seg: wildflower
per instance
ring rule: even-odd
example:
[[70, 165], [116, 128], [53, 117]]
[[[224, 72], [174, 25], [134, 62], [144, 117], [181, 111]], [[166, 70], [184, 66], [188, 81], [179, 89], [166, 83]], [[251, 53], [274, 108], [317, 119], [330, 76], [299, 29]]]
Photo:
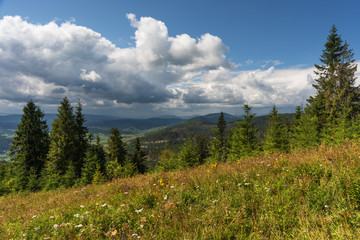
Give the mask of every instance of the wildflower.
[[142, 229], [144, 226], [145, 225], [142, 225], [138, 226]]
[[32, 216], [32, 219], [39, 218], [37, 217], [39, 216], [36, 215]]
[[114, 236], [112, 237], [116, 236], [117, 232], [116, 228], [115, 230], [111, 232], [111, 236]]
[[53, 225], [54, 229], [56, 229], [56, 230], [60, 228], [60, 225], [56, 224]]
[[168, 197], [166, 194], [165, 197], [163, 199], [166, 201]]
[[243, 184], [240, 183], [238, 183], [238, 187], [239, 187]]
[[326, 205], [323, 207], [327, 208], [330, 206]]
[[25, 233], [21, 235], [24, 237], [26, 237], [27, 234]]
[[35, 227], [34, 229], [35, 231], [39, 231], [41, 229], [39, 227]]
[[127, 193], [129, 192], [124, 192], [125, 195], [129, 194]]
[[44, 237], [44, 240], [51, 239], [51, 237]]
[[218, 200], [213, 200], [212, 203], [214, 204], [218, 202]]
[[105, 203], [106, 204], [101, 205], [101, 207], [105, 207], [109, 206]]
[[52, 219], [56, 218], [53, 216], [48, 217], [51, 219]]
[[218, 165], [219, 164], [215, 163], [211, 165], [211, 167], [212, 169], [216, 169]]
[[259, 177], [261, 175], [259, 174], [255, 175]]
[[139, 235], [135, 233], [130, 236], [132, 237], [137, 237]]
[[88, 212], [85, 212], [85, 215], [90, 215], [90, 212], [86, 211]]
[[246, 186], [250, 185], [250, 183], [245, 183]]
[[80, 228], [84, 226], [81, 224], [77, 225], [76, 224], [75, 228]]
[[174, 186], [169, 187], [172, 189], [176, 187]]
[[302, 231], [305, 233], [308, 231], [304, 230]]
[[139, 214], [140, 213], [143, 211], [143, 208], [142, 208], [138, 210], [135, 210], [135, 212]]
[[85, 206], [84, 205], [80, 205], [80, 208], [85, 208]]

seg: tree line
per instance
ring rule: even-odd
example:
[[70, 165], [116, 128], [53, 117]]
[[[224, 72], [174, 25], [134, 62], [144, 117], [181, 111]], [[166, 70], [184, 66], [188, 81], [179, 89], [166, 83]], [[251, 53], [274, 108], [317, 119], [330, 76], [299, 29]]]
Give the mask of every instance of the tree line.
[[106, 150], [100, 142], [99, 137], [94, 138], [84, 125], [86, 120], [82, 111], [82, 105], [79, 100], [74, 112], [73, 108], [67, 97], [64, 97], [59, 106], [57, 115], [52, 124], [52, 129], [50, 133], [42, 110], [31, 100], [23, 109], [23, 114], [10, 149], [11, 160], [9, 164], [1, 164], [0, 173], [2, 183], [1, 192], [4, 193], [12, 191], [34, 191], [42, 189], [47, 190], [63, 187], [69, 187], [102, 182], [118, 177], [126, 177], [138, 173], [146, 172], [145, 162], [145, 154], [141, 148], [140, 142], [137, 138], [133, 149], [130, 153], [117, 128], [112, 128], [109, 137]]
[[[360, 96], [359, 87], [355, 85], [355, 73], [357, 69], [354, 58], [353, 50], [349, 48], [347, 41], [343, 41], [334, 24], [328, 36], [323, 52], [320, 58], [321, 65], [315, 65], [315, 72], [316, 78], [313, 86], [316, 91], [316, 95], [309, 98], [305, 107], [301, 106], [296, 107], [293, 119], [281, 118], [275, 105], [267, 116], [267, 124], [264, 136], [260, 136], [259, 130], [254, 123], [255, 114], [251, 113], [251, 107], [245, 103], [243, 119], [234, 123], [234, 128], [228, 129], [222, 112], [213, 133], [214, 139], [204, 149], [208, 149], [204, 152], [207, 157], [205, 161], [218, 162], [229, 160], [238, 160], [244, 157], [249, 157], [265, 153], [286, 152], [315, 147], [321, 143], [332, 144], [340, 144], [347, 140], [358, 139], [360, 134]], [[179, 153], [177, 159], [183, 162], [200, 164], [204, 161], [199, 153], [196, 140], [188, 140]], [[160, 156], [160, 163], [164, 169], [171, 168], [177, 168], [180, 164], [176, 161], [172, 161], [168, 159], [176, 159], [175, 154], [165, 149]]]
[[[261, 137], [257, 127], [253, 122], [255, 114], [251, 113], [251, 107], [245, 103], [243, 120], [235, 122], [235, 127], [229, 129], [222, 112], [218, 119], [216, 127], [213, 131], [213, 138], [198, 136], [188, 139], [178, 152], [165, 148], [161, 153], [156, 168], [165, 171], [202, 164], [206, 162], [223, 162], [229, 160], [238, 160], [242, 158], [265, 153], [284, 152], [314, 147], [322, 143], [339, 144], [350, 139], [358, 139], [360, 131], [360, 96], [359, 87], [355, 85], [357, 67], [354, 63], [353, 51], [347, 42], [342, 40], [335, 26], [331, 27], [323, 53], [320, 58], [321, 65], [315, 65], [316, 69], [315, 73], [317, 77], [313, 86], [316, 90], [316, 95], [309, 98], [305, 107], [297, 106], [293, 119], [282, 119], [275, 105], [269, 113], [265, 135]], [[146, 166], [146, 154], [141, 148], [140, 139], [136, 139], [132, 152], [127, 148], [117, 128], [112, 128], [105, 148], [101, 143], [98, 135], [95, 140], [84, 125], [86, 120], [82, 112], [82, 105], [79, 101], [74, 110], [66, 96], [59, 105], [57, 116], [49, 133], [47, 122], [43, 120], [44, 114], [33, 101], [29, 101], [23, 110], [23, 114], [10, 150], [11, 162], [6, 165], [1, 162], [0, 167], [1, 194], [12, 191], [30, 191], [55, 189], [61, 187], [69, 187], [108, 181], [114, 178], [131, 176], [136, 173], [144, 173], [148, 170]]]

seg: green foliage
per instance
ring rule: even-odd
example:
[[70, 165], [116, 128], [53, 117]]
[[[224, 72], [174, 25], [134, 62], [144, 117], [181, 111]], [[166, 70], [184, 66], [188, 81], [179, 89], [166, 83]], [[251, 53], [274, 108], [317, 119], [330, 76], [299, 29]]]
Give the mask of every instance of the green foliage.
[[213, 130], [213, 134], [215, 139], [212, 142], [211, 152], [211, 156], [214, 160], [219, 162], [222, 161], [226, 161], [228, 152], [228, 135], [226, 131], [226, 128], [227, 124], [225, 120], [223, 112], [221, 112], [217, 122], [217, 127]]
[[194, 145], [192, 140], [189, 137], [188, 139], [184, 144], [178, 155], [179, 160], [181, 161], [184, 166], [192, 167], [193, 166], [199, 163], [199, 157], [197, 153]]
[[136, 165], [129, 159], [127, 160], [126, 160], [123, 166], [119, 164], [116, 160], [109, 161], [106, 168], [106, 172], [109, 179], [112, 179], [129, 177], [133, 176], [137, 171]]
[[100, 184], [104, 182], [105, 180], [104, 176], [100, 169], [101, 169], [99, 164], [97, 164], [96, 169], [94, 173], [92, 183], [95, 184]]
[[[43, 120], [44, 114], [32, 101], [29, 101], [23, 109], [23, 114], [19, 125], [14, 137], [10, 151], [11, 160], [10, 165], [10, 172], [13, 177], [15, 182], [14, 185], [15, 189], [19, 191], [26, 190], [31, 190], [35, 187], [33, 181], [39, 177], [43, 168], [49, 146], [48, 128], [47, 127], [46, 121]], [[31, 181], [29, 183], [29, 177], [31, 177]]]
[[330, 31], [326, 44], [320, 59], [322, 65], [315, 65], [316, 69], [315, 73], [318, 77], [313, 85], [317, 92], [315, 96], [308, 99], [309, 104], [307, 108], [310, 114], [317, 117], [319, 121], [319, 130], [322, 131], [323, 129], [335, 124], [336, 119], [340, 117], [344, 109], [349, 109], [348, 118], [351, 119], [355, 118], [360, 112], [360, 99], [359, 90], [355, 83], [356, 78], [355, 73], [357, 68], [355, 64], [354, 65], [353, 53], [347, 42], [344, 43], [337, 31], [336, 27], [334, 25]]
[[205, 161], [209, 156], [209, 141], [208, 137], [199, 135], [196, 135], [194, 141], [194, 149], [198, 158], [197, 162], [199, 163], [197, 164], [201, 164], [205, 163]]
[[121, 136], [118, 128], [111, 128], [111, 131], [110, 136], [108, 140], [108, 147], [109, 161], [116, 161], [121, 165], [123, 165], [125, 163], [127, 156], [127, 152], [126, 147], [124, 142], [123, 144], [122, 138]]
[[281, 152], [288, 151], [289, 149], [289, 135], [288, 130], [284, 123], [284, 122], [280, 117], [278, 113], [277, 108], [274, 106], [272, 110], [270, 112], [268, 116], [268, 123], [264, 144], [264, 150], [267, 152]]
[[297, 150], [314, 147], [320, 143], [320, 137], [318, 131], [319, 122], [316, 116], [311, 116], [310, 114], [306, 113], [302, 113], [295, 121], [295, 122], [292, 129], [290, 143], [292, 148]]
[[97, 169], [97, 167], [99, 171], [103, 176], [106, 172], [106, 155], [103, 147], [101, 143], [100, 144], [100, 139], [98, 135], [96, 138], [96, 144], [94, 145], [89, 145], [87, 149], [85, 158], [81, 173], [81, 183], [84, 184], [88, 184], [94, 181], [94, 177]]
[[235, 128], [232, 135], [231, 140], [229, 152], [229, 159], [238, 159], [245, 156], [251, 156], [255, 155], [258, 151], [259, 145], [259, 140], [256, 134], [257, 130], [258, 130], [253, 122], [253, 119], [255, 115], [250, 113], [251, 109], [248, 105], [244, 104], [244, 110], [245, 114], [243, 116], [243, 120], [235, 123]]
[[147, 169], [145, 164], [146, 156], [145, 152], [141, 149], [140, 139], [138, 138], [136, 138], [132, 154], [131, 155], [131, 161], [136, 167], [137, 172], [141, 173], [142, 174], [146, 172], [146, 168]]
[[179, 169], [181, 166], [181, 162], [172, 151], [168, 149], [164, 149], [161, 153], [159, 157], [159, 162], [158, 160], [159, 168], [163, 171], [169, 171]]

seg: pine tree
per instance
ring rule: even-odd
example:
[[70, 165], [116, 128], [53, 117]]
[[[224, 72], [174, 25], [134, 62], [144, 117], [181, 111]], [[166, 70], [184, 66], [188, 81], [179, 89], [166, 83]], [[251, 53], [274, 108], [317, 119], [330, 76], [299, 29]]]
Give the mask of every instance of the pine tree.
[[226, 123], [223, 112], [221, 112], [217, 122], [217, 126], [218, 127], [213, 130], [214, 138], [216, 138], [212, 141], [211, 154], [215, 161], [226, 161], [228, 152], [228, 137], [226, 131]]
[[290, 146], [291, 144], [292, 149], [302, 149], [314, 147], [320, 143], [320, 138], [318, 129], [319, 123], [318, 118], [306, 112], [300, 114], [299, 118], [295, 118], [295, 122], [291, 133]]
[[[58, 109], [57, 117], [54, 121], [52, 125], [52, 130], [50, 136], [50, 149], [48, 155], [48, 159], [46, 169], [48, 173], [49, 180], [54, 178], [61, 177], [66, 175], [66, 181], [61, 183], [68, 186], [75, 182], [78, 177], [80, 176], [76, 168], [80, 165], [80, 161], [78, 152], [78, 139], [76, 135], [76, 121], [75, 117], [73, 113], [73, 108], [70, 103], [67, 97], [64, 97]], [[55, 174], [55, 176], [50, 176], [50, 174]], [[70, 178], [76, 178], [74, 179], [68, 179]]]
[[88, 145], [87, 139], [88, 131], [87, 127], [83, 126], [86, 121], [83, 113], [82, 112], [82, 105], [79, 99], [77, 107], [76, 105], [75, 118], [75, 147], [74, 151], [76, 155], [75, 157], [77, 160], [75, 163], [75, 167], [76, 173], [78, 176], [81, 174], [81, 170], [85, 156]]
[[191, 139], [189, 137], [182, 147], [178, 155], [180, 162], [185, 166], [191, 167], [199, 163], [198, 162], [199, 157], [197, 153], [193, 143]]
[[276, 106], [274, 106], [272, 110], [270, 112], [268, 116], [268, 123], [265, 136], [264, 148], [266, 152], [277, 152], [288, 151], [289, 149], [289, 137], [286, 126], [278, 113]]
[[359, 90], [355, 83], [356, 79], [354, 75], [356, 71], [356, 65], [354, 64], [353, 53], [348, 44], [342, 40], [340, 35], [338, 35], [336, 27], [332, 25], [323, 53], [320, 58], [321, 65], [315, 64], [316, 69], [315, 74], [318, 76], [313, 85], [317, 92], [315, 96], [308, 99], [309, 104], [307, 107], [310, 114], [317, 117], [319, 121], [319, 131], [323, 131], [324, 128], [329, 128], [334, 127], [335, 119], [339, 117], [343, 109], [346, 108], [350, 109], [349, 118], [354, 118], [359, 114], [360, 110], [359, 104], [360, 100]]
[[259, 141], [256, 133], [258, 129], [252, 121], [255, 115], [251, 113], [251, 108], [245, 103], [244, 108], [245, 113], [243, 116], [243, 120], [235, 123], [235, 128], [233, 131], [229, 153], [231, 159], [238, 159], [244, 156], [253, 156], [257, 151], [259, 146], [258, 141]]
[[122, 138], [122, 136], [121, 136], [118, 128], [111, 128], [110, 136], [108, 140], [108, 147], [109, 161], [116, 161], [116, 162], [121, 165], [125, 165], [124, 164], [127, 158], [127, 152], [125, 143], [123, 143]]
[[84, 184], [88, 184], [92, 182], [96, 172], [97, 167], [98, 171], [102, 174], [103, 177], [106, 172], [105, 163], [106, 165], [106, 155], [103, 147], [101, 143], [100, 144], [100, 139], [98, 135], [96, 138], [96, 143], [97, 144], [88, 146], [81, 173], [81, 183]]
[[198, 164], [203, 164], [205, 161], [209, 156], [209, 141], [208, 137], [203, 136], [199, 135], [196, 135], [194, 139], [194, 149], [198, 158], [197, 160]]
[[135, 165], [138, 172], [142, 174], [146, 172], [147, 169], [145, 163], [145, 159], [146, 155], [141, 148], [140, 139], [138, 138], [136, 138], [132, 154], [131, 155], [131, 162]]
[[[39, 107], [35, 105], [33, 101], [29, 101], [23, 110], [22, 118], [17, 130], [10, 150], [11, 162], [11, 171], [15, 181], [14, 185], [16, 190], [38, 190], [38, 185], [34, 183], [38, 181], [46, 159], [46, 155], [49, 148], [49, 143], [48, 128], [45, 120], [43, 120], [44, 114]], [[32, 179], [31, 186], [28, 185], [30, 175]]]

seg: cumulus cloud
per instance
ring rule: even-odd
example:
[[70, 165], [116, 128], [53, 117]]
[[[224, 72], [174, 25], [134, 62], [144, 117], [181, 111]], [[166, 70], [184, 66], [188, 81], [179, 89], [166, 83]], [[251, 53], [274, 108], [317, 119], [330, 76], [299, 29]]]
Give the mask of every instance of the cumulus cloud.
[[[219, 37], [206, 33], [196, 39], [186, 33], [170, 37], [165, 23], [150, 17], [138, 18], [132, 13], [126, 15], [135, 31], [133, 38], [135, 42], [135, 47], [120, 48], [91, 29], [76, 25], [74, 21], [60, 24], [53, 22], [43, 25], [31, 23], [19, 16], [5, 16], [0, 21], [0, 96], [1, 106], [12, 103], [26, 102], [31, 98], [44, 104], [58, 102], [64, 96], [75, 99], [80, 98], [90, 108], [106, 107], [116, 109], [129, 109], [134, 106], [139, 109], [188, 109], [195, 106], [201, 106], [205, 109], [214, 106], [234, 106], [246, 102], [253, 106], [261, 107], [275, 105], [297, 105], [313, 94], [312, 83], [312, 68], [275, 69], [281, 62], [275, 59], [262, 62], [266, 68], [249, 71], [241, 71], [236, 68], [237, 65], [226, 58], [228, 49]], [[254, 61], [249, 60], [248, 64]]]

